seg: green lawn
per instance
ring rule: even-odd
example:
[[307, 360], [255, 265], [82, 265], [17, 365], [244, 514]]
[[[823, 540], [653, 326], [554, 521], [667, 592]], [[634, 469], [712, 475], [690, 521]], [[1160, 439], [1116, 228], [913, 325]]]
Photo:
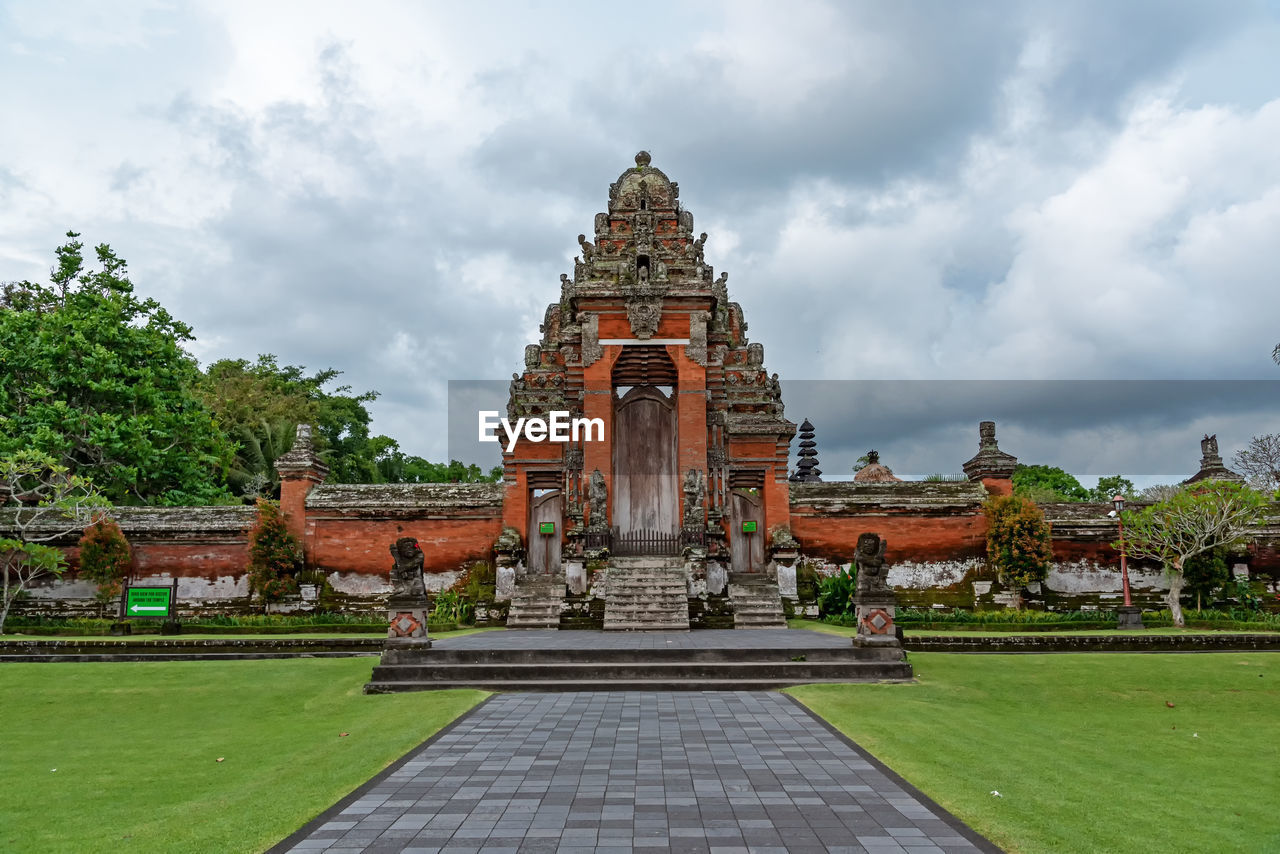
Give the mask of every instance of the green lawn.
[[1277, 653], [978, 655], [912, 653], [918, 684], [810, 685], [787, 690], [934, 799], [1011, 852], [1280, 852], [1280, 798], [1277, 738], [1280, 734], [1280, 657]]
[[374, 663], [368, 658], [255, 661], [140, 663], [45, 663], [0, 665], [0, 709], [4, 710], [0, 755], [0, 852], [255, 852], [273, 845], [486, 696], [477, 690], [367, 696], [360, 693]]
[[[1247, 631], [1166, 627], [1145, 629], [1138, 631], [1122, 631], [1115, 629], [1069, 630], [1039, 631], [1032, 629], [1021, 631], [958, 627], [952, 630], [934, 629], [925, 630], [912, 628], [905, 624], [901, 624], [907, 637], [941, 637], [958, 635], [966, 637], [980, 636], [1007, 637], [1019, 634], [1033, 636], [1118, 636], [1130, 637], [1145, 635], [1213, 635], [1236, 634], [1270, 634], [1263, 631]], [[795, 618], [787, 621], [788, 628], [803, 629], [852, 637], [856, 634], [856, 628], [835, 625], [816, 620]]]

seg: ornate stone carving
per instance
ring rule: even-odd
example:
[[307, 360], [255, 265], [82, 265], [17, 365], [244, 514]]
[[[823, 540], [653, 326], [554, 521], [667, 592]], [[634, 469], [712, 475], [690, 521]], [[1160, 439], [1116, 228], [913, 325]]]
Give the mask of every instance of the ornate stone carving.
[[690, 530], [699, 531], [706, 525], [706, 510], [705, 506], [706, 486], [704, 473], [696, 469], [690, 469], [685, 476], [683, 484], [684, 501], [683, 506], [683, 527]]
[[290, 449], [275, 460], [274, 465], [276, 472], [282, 479], [299, 478], [317, 479], [322, 482], [330, 470], [321, 460], [315, 449], [312, 437], [312, 425], [304, 423], [297, 424], [294, 442]]
[[963, 470], [971, 481], [981, 480], [985, 478], [1010, 479], [1017, 465], [1017, 458], [999, 449], [996, 438], [994, 421], [985, 421], [980, 423], [980, 448], [975, 456], [963, 464]]
[[597, 314], [586, 314], [582, 322], [582, 338], [581, 361], [584, 367], [592, 365], [603, 356], [603, 347], [599, 342], [599, 319]]
[[582, 472], [584, 465], [584, 452], [581, 447], [571, 446], [564, 451], [564, 463], [567, 471], [572, 472]]
[[582, 250], [582, 258], [584, 262], [589, 265], [595, 252], [595, 245], [585, 239], [585, 234], [579, 234], [577, 238], [579, 244]]
[[526, 345], [524, 358], [526, 369], [531, 370], [535, 370], [540, 366], [541, 358], [541, 351], [539, 346], [535, 344]]
[[710, 317], [709, 311], [695, 311], [690, 313], [690, 342], [685, 349], [686, 355], [697, 364], [705, 367], [707, 363], [707, 324]]
[[608, 499], [608, 492], [604, 477], [599, 469], [594, 469], [590, 477], [588, 487], [588, 503], [589, 517], [588, 530], [594, 532], [608, 531], [607, 503]]
[[662, 299], [658, 292], [646, 283], [627, 289], [626, 309], [632, 333], [642, 340], [647, 340], [655, 334], [661, 321], [662, 307]]
[[1182, 483], [1192, 483], [1207, 480], [1223, 480], [1239, 482], [1243, 482], [1246, 478], [1226, 467], [1219, 453], [1216, 434], [1210, 435], [1206, 434], [1201, 441], [1202, 456], [1199, 471]]
[[389, 548], [394, 561], [391, 573], [392, 599], [426, 598], [425, 583], [423, 575], [424, 555], [415, 538], [409, 537], [401, 537]]
[[887, 583], [887, 572], [884, 558], [888, 542], [875, 533], [864, 533], [859, 536], [855, 554], [855, 561], [858, 569], [857, 580], [857, 592], [873, 594], [892, 592]]

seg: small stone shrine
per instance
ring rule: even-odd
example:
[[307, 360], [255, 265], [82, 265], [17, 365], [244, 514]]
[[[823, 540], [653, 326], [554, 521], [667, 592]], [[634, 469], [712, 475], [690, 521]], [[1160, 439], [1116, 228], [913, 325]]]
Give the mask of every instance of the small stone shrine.
[[1219, 452], [1216, 434], [1212, 435], [1206, 434], [1201, 441], [1202, 455], [1198, 472], [1182, 483], [1189, 484], [1207, 480], [1215, 480], [1239, 482], [1244, 482], [1245, 478], [1239, 474], [1227, 468]]
[[409, 537], [401, 537], [389, 548], [394, 561], [390, 576], [392, 591], [387, 603], [389, 625], [387, 638], [388, 644], [423, 646], [430, 646], [427, 627], [429, 609], [423, 573], [424, 555], [416, 539]]
[[897, 637], [895, 621], [896, 601], [893, 589], [887, 582], [888, 567], [884, 564], [888, 542], [875, 533], [864, 533], [859, 536], [855, 554], [857, 576], [854, 602], [857, 633], [854, 644], [861, 647], [902, 647]]

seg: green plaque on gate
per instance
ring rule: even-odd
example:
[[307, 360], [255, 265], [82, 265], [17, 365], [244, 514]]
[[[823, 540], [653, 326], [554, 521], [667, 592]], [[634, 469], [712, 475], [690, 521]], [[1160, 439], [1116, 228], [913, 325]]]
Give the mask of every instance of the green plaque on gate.
[[540, 534], [555, 534], [555, 522], [540, 522], [539, 529]]
[[742, 524], [742, 533], [755, 533], [757, 530], [757, 521], [744, 521]]

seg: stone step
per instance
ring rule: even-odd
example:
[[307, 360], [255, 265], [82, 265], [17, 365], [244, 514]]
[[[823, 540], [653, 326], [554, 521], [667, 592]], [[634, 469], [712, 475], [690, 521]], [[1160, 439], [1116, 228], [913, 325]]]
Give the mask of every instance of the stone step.
[[694, 663], [682, 662], [585, 663], [525, 664], [502, 662], [475, 664], [381, 665], [374, 668], [372, 681], [376, 683], [400, 682], [431, 683], [469, 679], [486, 681], [575, 680], [605, 679], [616, 680], [652, 679], [696, 681], [718, 679], [787, 679], [797, 683], [814, 680], [858, 679], [870, 673], [877, 678], [895, 671], [898, 662], [856, 661], [838, 662], [796, 662], [790, 661]]
[[683, 563], [680, 559], [641, 557], [637, 558], [616, 558], [611, 560], [606, 576], [604, 629], [612, 631], [685, 630], [689, 629], [687, 581]]
[[912, 678], [909, 664], [893, 671], [877, 674], [866, 673], [858, 678], [816, 679], [711, 679], [693, 680], [671, 679], [645, 679], [625, 680], [603, 679], [545, 680], [484, 680], [466, 679], [426, 683], [412, 682], [371, 682], [365, 685], [365, 692], [371, 694], [408, 692], [457, 688], [497, 691], [575, 692], [584, 691], [633, 691], [646, 692], [669, 691], [754, 691], [775, 690], [799, 684], [846, 684], [852, 682], [911, 682]]
[[684, 666], [692, 664], [721, 663], [785, 663], [794, 661], [852, 663], [870, 661], [898, 661], [902, 659], [902, 650], [883, 648], [856, 648], [851, 641], [844, 646], [795, 647], [728, 647], [596, 648], [592, 647], [572, 648], [492, 649], [476, 648], [451, 649], [447, 641], [438, 641], [427, 650], [386, 647], [382, 663], [389, 665], [433, 666], [451, 664], [490, 664], [500, 662], [519, 664], [555, 664], [572, 663], [602, 665], [653, 663]]

